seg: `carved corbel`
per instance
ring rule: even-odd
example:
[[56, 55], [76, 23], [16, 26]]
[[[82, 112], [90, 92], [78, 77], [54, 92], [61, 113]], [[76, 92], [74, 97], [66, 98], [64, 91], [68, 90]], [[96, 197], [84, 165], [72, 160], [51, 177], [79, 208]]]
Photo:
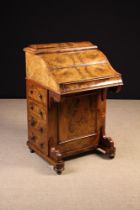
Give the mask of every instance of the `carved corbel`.
[[61, 174], [64, 169], [64, 162], [62, 158], [62, 155], [59, 149], [56, 147], [52, 138], [51, 137], [49, 143], [50, 151], [49, 156], [54, 160], [56, 164], [54, 166], [54, 170], [55, 170], [57, 174]]
[[102, 152], [102, 153], [106, 155], [110, 158], [114, 158], [115, 156], [116, 148], [115, 148], [113, 140], [109, 137], [106, 136], [104, 130], [104, 128], [101, 128], [100, 133], [100, 138], [98, 148], [97, 150]]

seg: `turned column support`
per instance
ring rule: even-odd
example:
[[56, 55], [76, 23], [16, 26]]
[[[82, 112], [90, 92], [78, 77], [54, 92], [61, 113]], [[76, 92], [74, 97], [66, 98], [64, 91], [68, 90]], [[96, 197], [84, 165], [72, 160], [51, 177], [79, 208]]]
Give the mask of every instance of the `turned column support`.
[[64, 162], [62, 158], [62, 154], [60, 153], [59, 149], [58, 149], [54, 147], [53, 146], [50, 150], [50, 156], [56, 163], [54, 166], [54, 170], [55, 170], [57, 174], [61, 174], [64, 169]]

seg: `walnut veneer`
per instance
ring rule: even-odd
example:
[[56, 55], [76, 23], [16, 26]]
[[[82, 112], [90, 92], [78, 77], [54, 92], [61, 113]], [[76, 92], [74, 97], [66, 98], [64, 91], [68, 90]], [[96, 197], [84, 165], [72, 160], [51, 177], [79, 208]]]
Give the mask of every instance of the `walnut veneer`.
[[28, 113], [28, 141], [27, 143], [31, 151], [37, 153], [51, 164], [54, 166], [55, 171], [60, 175], [64, 168], [64, 158], [80, 153], [99, 150], [103, 153], [111, 158], [115, 157], [115, 149], [114, 144], [111, 138], [106, 137], [105, 132], [106, 95], [109, 88], [118, 92], [123, 83], [120, 74], [114, 70], [105, 56], [96, 46], [89, 42], [70, 42], [66, 43], [56, 43], [32, 45], [24, 49], [26, 53], [26, 81]]

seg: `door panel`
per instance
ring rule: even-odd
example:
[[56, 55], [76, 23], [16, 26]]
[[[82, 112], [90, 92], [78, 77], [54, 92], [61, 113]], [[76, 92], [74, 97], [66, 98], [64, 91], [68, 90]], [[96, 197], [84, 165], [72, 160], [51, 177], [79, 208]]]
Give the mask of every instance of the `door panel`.
[[73, 141], [77, 139], [83, 138], [89, 135], [93, 135], [95, 140], [95, 135], [97, 131], [97, 95], [93, 94], [88, 94], [90, 95], [81, 95], [70, 97], [65, 97], [59, 105], [58, 111], [59, 119], [58, 127], [59, 133], [59, 141], [60, 143], [64, 143], [67, 141]]

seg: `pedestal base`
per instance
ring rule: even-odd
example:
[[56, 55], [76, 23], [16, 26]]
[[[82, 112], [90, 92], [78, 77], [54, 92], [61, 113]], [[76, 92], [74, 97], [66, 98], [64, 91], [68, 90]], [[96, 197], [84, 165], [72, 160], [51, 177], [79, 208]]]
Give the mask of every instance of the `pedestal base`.
[[31, 153], [35, 153], [34, 152], [41, 156], [43, 159], [47, 160], [50, 164], [54, 166], [54, 170], [58, 175], [62, 174], [62, 172], [64, 169], [64, 161], [62, 159], [62, 154], [58, 151], [60, 150], [53, 148], [55, 147], [51, 148], [50, 154], [51, 155], [47, 156], [44, 154], [36, 147], [28, 141], [27, 140], [27, 144]]
[[[29, 148], [31, 153], [33, 153], [35, 152], [40, 155], [52, 165], [53, 165], [54, 170], [58, 175], [62, 174], [62, 173], [64, 169], [64, 162], [63, 157], [59, 150], [57, 148], [53, 147], [51, 148], [49, 156], [47, 156], [40, 151], [33, 145], [28, 141], [27, 144]], [[98, 145], [97, 149], [93, 149], [93, 151], [99, 151], [106, 156], [110, 158], [114, 158], [115, 156], [116, 148], [114, 147], [114, 143], [111, 138], [104, 136], [103, 136], [100, 141], [99, 145]]]

